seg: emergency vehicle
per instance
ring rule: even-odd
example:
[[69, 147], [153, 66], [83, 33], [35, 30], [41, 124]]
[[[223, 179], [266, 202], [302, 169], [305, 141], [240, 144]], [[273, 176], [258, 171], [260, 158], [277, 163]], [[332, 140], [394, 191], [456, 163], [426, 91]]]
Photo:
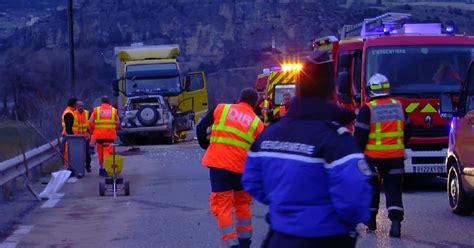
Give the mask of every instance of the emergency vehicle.
[[448, 181], [447, 188], [450, 207], [455, 214], [470, 216], [474, 208], [474, 157], [472, 152], [474, 151], [474, 132], [473, 128], [474, 120], [474, 61], [472, 61], [464, 81], [459, 91], [459, 98], [454, 101], [452, 94], [443, 94], [440, 98], [440, 112], [443, 117], [451, 120], [450, 130], [448, 155], [446, 161], [446, 166], [448, 173]]
[[369, 18], [358, 24], [344, 26], [339, 32], [340, 38], [330, 37], [325, 37], [314, 40], [313, 50], [330, 50], [335, 63], [335, 74], [337, 78], [337, 100], [339, 105], [353, 110], [357, 113], [358, 109], [369, 100], [365, 90], [365, 84], [371, 76], [377, 73], [383, 74], [389, 79], [391, 86], [391, 96], [401, 101], [413, 125], [412, 139], [406, 149], [405, 173], [442, 174], [446, 173], [445, 161], [448, 145], [449, 121], [440, 117], [437, 111], [439, 103], [439, 95], [445, 93], [457, 93], [469, 63], [474, 54], [474, 40], [472, 36], [454, 34], [455, 29], [451, 26], [443, 28], [441, 23], [409, 23], [410, 15], [402, 13], [388, 13], [374, 18]]
[[144, 46], [141, 42], [127, 47], [115, 47], [116, 67], [116, 80], [113, 86], [114, 93], [118, 98], [118, 107], [121, 124], [119, 135], [124, 142], [128, 143], [132, 140], [136, 140], [143, 137], [156, 136], [163, 138], [166, 143], [174, 143], [188, 131], [192, 129], [197, 122], [208, 110], [207, 84], [204, 72], [200, 71], [183, 73], [178, 58], [180, 50], [178, 45], [166, 45]]
[[298, 62], [289, 62], [287, 63], [283, 63], [279, 66], [270, 68], [265, 68], [262, 74], [258, 75], [255, 85], [255, 88], [259, 94], [259, 95], [262, 100], [260, 103], [260, 107], [262, 110], [262, 115], [264, 124], [267, 125], [281, 117], [279, 113], [283, 102], [284, 94], [289, 93], [292, 98], [295, 94], [296, 83], [298, 79], [299, 73], [302, 68], [302, 64]]

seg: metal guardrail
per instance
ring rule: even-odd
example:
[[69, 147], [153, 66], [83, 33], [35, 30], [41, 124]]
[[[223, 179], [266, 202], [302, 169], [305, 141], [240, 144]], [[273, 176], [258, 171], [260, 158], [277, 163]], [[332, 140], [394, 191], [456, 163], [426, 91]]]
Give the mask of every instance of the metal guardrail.
[[[26, 176], [26, 171], [24, 163], [25, 163], [23, 154], [18, 156], [2, 162], [0, 162], [0, 203], [6, 201], [5, 192], [4, 188], [7, 184], [11, 182], [12, 192], [14, 194], [16, 190], [16, 179], [23, 176]], [[35, 171], [40, 169], [40, 175], [42, 172], [42, 164], [47, 161], [58, 155], [57, 151], [54, 149], [58, 149], [59, 145], [59, 141], [57, 140], [50, 143], [54, 146], [53, 148], [50, 144], [46, 144], [39, 147], [31, 150], [25, 153], [26, 161], [27, 166], [29, 171]]]

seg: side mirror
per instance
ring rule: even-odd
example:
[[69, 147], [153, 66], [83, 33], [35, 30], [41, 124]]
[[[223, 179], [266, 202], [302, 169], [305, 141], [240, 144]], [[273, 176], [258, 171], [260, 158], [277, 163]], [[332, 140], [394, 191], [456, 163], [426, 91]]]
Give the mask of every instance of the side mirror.
[[117, 93], [118, 95], [119, 89], [119, 85], [120, 79], [115, 79], [117, 80], [113, 80], [112, 85], [113, 91]]
[[343, 103], [346, 104], [352, 103], [351, 92], [350, 75], [348, 71], [343, 71], [338, 73], [338, 100]]
[[341, 54], [338, 59], [338, 67], [351, 68], [352, 63], [352, 59], [353, 55], [348, 53], [344, 53], [346, 54]]
[[439, 109], [440, 115], [442, 118], [449, 119], [453, 117], [455, 113], [453, 105], [452, 96], [448, 94], [441, 94], [443, 95], [440, 95], [439, 103], [440, 101]]
[[351, 88], [350, 75], [348, 71], [343, 71], [338, 73], [338, 91], [340, 94], [351, 95]]

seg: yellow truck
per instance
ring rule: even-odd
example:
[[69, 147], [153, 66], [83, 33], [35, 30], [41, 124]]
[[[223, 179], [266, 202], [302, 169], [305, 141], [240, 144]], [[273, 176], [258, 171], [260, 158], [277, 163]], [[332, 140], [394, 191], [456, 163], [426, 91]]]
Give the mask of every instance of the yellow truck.
[[202, 115], [208, 111], [207, 83], [204, 72], [200, 71], [183, 73], [178, 60], [180, 50], [178, 45], [168, 45], [146, 46], [140, 44], [127, 47], [115, 47], [116, 67], [116, 79], [113, 85], [114, 94], [117, 98], [117, 105], [121, 122], [120, 138], [128, 144], [131, 140], [138, 141], [142, 138], [155, 137], [159, 139], [163, 139], [166, 143], [173, 144], [188, 131], [192, 129]]

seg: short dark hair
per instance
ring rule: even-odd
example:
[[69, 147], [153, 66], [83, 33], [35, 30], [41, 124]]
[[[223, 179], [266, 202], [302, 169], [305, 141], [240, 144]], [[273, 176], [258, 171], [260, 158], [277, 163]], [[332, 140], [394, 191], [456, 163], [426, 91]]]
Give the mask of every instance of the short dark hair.
[[239, 102], [243, 102], [247, 103], [253, 107], [256, 107], [258, 102], [258, 93], [255, 89], [248, 87], [249, 88], [245, 88], [241, 91], [239, 99]]
[[333, 63], [330, 56], [328, 52], [324, 52], [316, 51], [306, 58], [305, 62], [302, 69], [299, 82], [297, 85], [296, 95], [304, 97], [316, 97], [324, 99], [331, 99], [335, 91], [335, 83]]
[[110, 101], [109, 102], [109, 97], [105, 95], [101, 97], [101, 103], [109, 103]]
[[70, 107], [74, 107], [76, 103], [78, 100], [77, 98], [73, 97], [69, 99], [67, 103], [67, 106]]

